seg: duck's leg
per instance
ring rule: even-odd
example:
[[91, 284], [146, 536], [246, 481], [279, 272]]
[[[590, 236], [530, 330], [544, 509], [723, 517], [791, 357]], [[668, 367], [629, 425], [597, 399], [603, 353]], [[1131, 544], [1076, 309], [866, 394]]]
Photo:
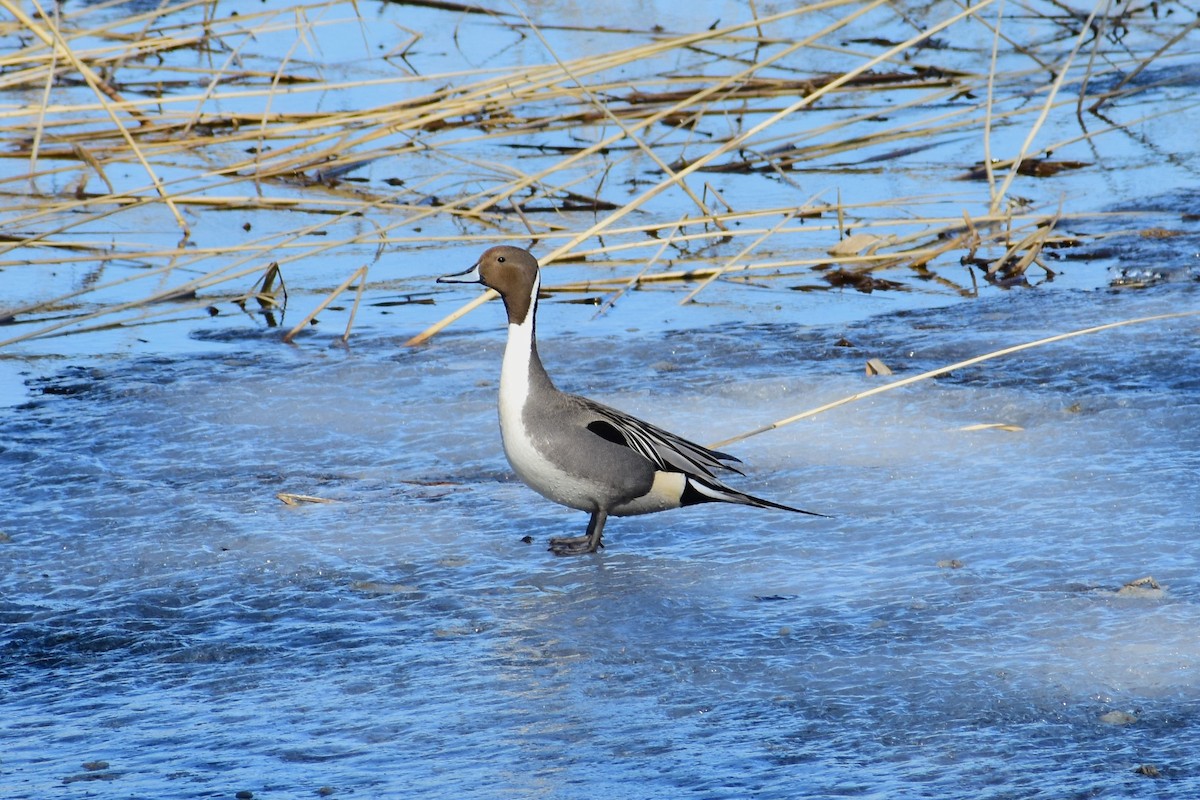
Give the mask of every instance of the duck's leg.
[[556, 537], [550, 539], [550, 550], [557, 555], [577, 555], [591, 553], [603, 547], [602, 540], [603, 529], [608, 515], [605, 510], [597, 510], [592, 513], [585, 535], [576, 537]]

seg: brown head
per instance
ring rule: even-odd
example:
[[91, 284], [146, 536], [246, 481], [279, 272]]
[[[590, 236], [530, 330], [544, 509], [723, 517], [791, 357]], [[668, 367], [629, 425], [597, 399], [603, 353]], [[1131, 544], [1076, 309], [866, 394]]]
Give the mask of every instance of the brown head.
[[497, 246], [487, 249], [475, 264], [465, 272], [439, 277], [438, 283], [480, 283], [496, 291], [504, 301], [510, 323], [521, 324], [532, 312], [539, 280], [538, 262], [532, 254], [521, 248], [509, 246]]

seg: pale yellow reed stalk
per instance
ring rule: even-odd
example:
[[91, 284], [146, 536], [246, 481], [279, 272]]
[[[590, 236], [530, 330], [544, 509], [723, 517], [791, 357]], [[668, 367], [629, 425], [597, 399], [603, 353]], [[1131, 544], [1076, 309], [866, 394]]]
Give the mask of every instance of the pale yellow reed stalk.
[[718, 449], [762, 433], [777, 429], [851, 403], [986, 361], [1076, 337], [1127, 326], [1200, 315], [1200, 310], [1162, 314], [1119, 321], [1072, 331], [1001, 349], [869, 389], [731, 437], [709, 445], [712, 449]]

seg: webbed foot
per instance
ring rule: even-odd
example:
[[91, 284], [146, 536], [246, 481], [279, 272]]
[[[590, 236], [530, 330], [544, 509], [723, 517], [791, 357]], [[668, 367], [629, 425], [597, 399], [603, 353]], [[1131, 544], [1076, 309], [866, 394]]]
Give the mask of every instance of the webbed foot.
[[603, 547], [602, 536], [604, 526], [608, 513], [602, 510], [593, 511], [585, 535], [576, 537], [554, 537], [549, 540], [549, 550], [559, 556], [579, 555], [592, 553]]
[[554, 537], [549, 540], [549, 550], [555, 554], [561, 556], [580, 555], [593, 552], [604, 546], [601, 542], [592, 547], [589, 535], [574, 537]]

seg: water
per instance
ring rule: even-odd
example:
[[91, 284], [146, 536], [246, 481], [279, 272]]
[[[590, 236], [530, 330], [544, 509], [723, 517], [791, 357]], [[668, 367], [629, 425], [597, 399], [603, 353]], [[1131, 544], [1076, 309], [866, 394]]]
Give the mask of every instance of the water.
[[[402, 350], [389, 330], [366, 331], [350, 349], [280, 346], [272, 337], [197, 333], [204, 355], [118, 360], [30, 385], [27, 403], [9, 410], [0, 442], [0, 492], [8, 498], [0, 582], [4, 695], [0, 779], [5, 796], [309, 796], [326, 786], [338, 796], [1182, 797], [1200, 792], [1200, 592], [1196, 585], [1200, 401], [1195, 320], [1134, 327], [1072, 341], [861, 402], [735, 445], [751, 469], [739, 485], [835, 516], [821, 521], [750, 509], [707, 507], [613, 521], [602, 555], [562, 560], [543, 550], [547, 537], [583, 528], [585, 516], [547, 503], [510, 479], [493, 420], [500, 333], [447, 335], [423, 351]], [[859, 371], [869, 355], [911, 372], [1042, 333], [1196, 304], [1196, 286], [1172, 284], [1140, 291], [1032, 293], [944, 309], [883, 315], [839, 330], [763, 323], [621, 338], [552, 334], [589, 310], [546, 303], [544, 357], [565, 383], [709, 441], [873, 385]], [[1122, 584], [1150, 574], [1165, 588], [1140, 597], [1116, 594]], [[337, 503], [284, 506], [276, 492], [316, 494]], [[990, 421], [1020, 426], [1020, 431], [960, 429]], [[1111, 710], [1137, 717], [1127, 726], [1100, 721]], [[1158, 767], [1158, 779], [1133, 772], [1144, 763]]]
[[[492, 237], [525, 235], [515, 218], [468, 223], [447, 213], [399, 226], [424, 193], [454, 198], [496, 179], [495, 163], [533, 175], [560, 154], [508, 145], [581, 146], [612, 131], [599, 123], [478, 141], [473, 128], [422, 131], [437, 151], [414, 155], [390, 134], [346, 149], [365, 158], [349, 185], [224, 180], [216, 168], [246, 157], [246, 140], [146, 153], [177, 195], [296, 199], [298, 207], [188, 205], [189, 246], [161, 204], [71, 207], [76, 182], [96, 193], [99, 179], [72, 157], [28, 192], [27, 159], [7, 159], [5, 224], [87, 252], [4, 245], [0, 307], [81, 290], [55, 307], [17, 315], [0, 340], [63, 320], [110, 327], [0, 346], [0, 797], [188, 797], [719, 798], [1155, 798], [1200, 796], [1200, 592], [1196, 538], [1200, 492], [1200, 324], [1195, 317], [1131, 326], [1035, 349], [854, 403], [728, 447], [748, 465], [737, 487], [832, 516], [821, 520], [747, 508], [705, 507], [610, 521], [602, 554], [565, 560], [545, 551], [548, 537], [583, 532], [587, 516], [551, 505], [513, 480], [501, 450], [494, 411], [504, 326], [498, 306], [484, 307], [417, 350], [402, 343], [473, 295], [474, 287], [435, 287], [432, 276], [465, 269]], [[810, 268], [748, 285], [720, 280], [687, 306], [675, 304], [692, 285], [631, 290], [606, 313], [574, 300], [611, 298], [607, 291], [552, 296], [541, 307], [542, 356], [558, 382], [708, 443], [878, 385], [863, 363], [878, 357], [903, 377], [1013, 344], [1110, 321], [1199, 308], [1193, 32], [1130, 82], [1146, 90], [1110, 102], [1105, 123], [1056, 108], [1038, 141], [1094, 167], [1014, 183], [1013, 200], [1068, 213], [1058, 230], [1084, 243], [1045, 254], [1056, 277], [1012, 290], [987, 284], [947, 255], [928, 278], [893, 269], [899, 291], [833, 290]], [[159, 94], [167, 114], [189, 114], [227, 53], [239, 54], [204, 113], [257, 115], [284, 51], [288, 76], [378, 83], [332, 89], [300, 81], [270, 95], [275, 113], [371, 108], [431, 90], [451, 71], [549, 62], [545, 46], [508, 19], [361, 2], [314, 5], [253, 36], [214, 10], [212, 48], [185, 48], [115, 67], [127, 97]], [[987, 208], [987, 187], [961, 177], [981, 156], [982, 129], [968, 126], [919, 142], [899, 140], [799, 163], [794, 173], [702, 173], [736, 209], [823, 200], [904, 202], [848, 209], [848, 224], [885, 235]], [[835, 123], [874, 113], [854, 135], [929, 123], [961, 99], [903, 109], [913, 90], [875, 89], [833, 97], [775, 127], [757, 149], [847, 136]], [[766, 75], [788, 79], [844, 67], [945, 16], [948, 5], [888, 5]], [[1000, 53], [999, 111], [1042, 99], [1048, 76], [1032, 62], [1065, 54], [1079, 22], [1048, 8], [1023, 17], [1009, 5], [1005, 30], [1038, 47]], [[544, 3], [528, 11], [558, 54], [600, 53], [653, 41], [657, 33], [598, 29], [598, 4]], [[1179, 30], [1184, 7], [1163, 3], [1104, 36], [1095, 89], [1117, 83]], [[614, 150], [550, 180], [621, 203], [659, 175], [633, 148]], [[749, 101], [744, 120], [710, 113], [695, 130], [664, 127], [649, 138], [665, 161], [692, 157], [791, 98]], [[689, 81], [742, 66], [754, 48], [731, 41], [642, 61], [644, 73]], [[986, 75], [992, 32], [974, 20], [914, 55], [919, 63]], [[155, 318], [80, 316], [151, 295], [221, 265], [255, 270], [186, 302], [154, 304]], [[338, 343], [351, 300], [342, 297], [289, 347], [284, 332], [362, 263], [372, 270], [348, 347]], [[553, 283], [624, 274], [656, 251], [660, 241], [635, 232], [611, 260], [555, 265]], [[278, 321], [232, 303], [272, 259], [282, 261], [292, 306]], [[831, 215], [770, 239], [758, 256], [822, 258], [839, 233]], [[669, 31], [745, 18], [742, 4], [639, 5]], [[703, 241], [667, 253], [679, 264], [721, 262], [746, 244]], [[667, 192], [636, 218], [669, 225], [695, 206]], [[992, 130], [997, 158], [1019, 150], [1033, 113]], [[829, 11], [770, 31], [791, 42], [832, 21]], [[63, 107], [82, 109], [93, 97], [68, 81], [53, 90]], [[533, 216], [579, 231], [598, 217], [578, 212]], [[144, 184], [140, 169], [108, 164], [118, 191]], [[359, 218], [322, 215], [350, 196], [371, 200]], [[407, 30], [422, 34], [401, 59], [389, 55]], [[109, 130], [96, 109], [66, 114]], [[112, 45], [118, 37], [82, 37], [76, 47]], [[281, 492], [332, 501], [285, 505]], [[49, 144], [39, 167], [59, 164]]]
[[[535, 3], [528, 11], [541, 36], [513, 17], [458, 13], [394, 3], [284, 3], [243, 10], [197, 4], [157, 18], [123, 22], [125, 9], [148, 14], [145, 3], [110, 10], [74, 9], [62, 23], [83, 53], [101, 58], [117, 88], [162, 124], [141, 150], [190, 226], [187, 240], [125, 143], [91, 89], [75, 80], [55, 82], [43, 113], [44, 61], [30, 56], [26, 81], [15, 77], [0, 136], [14, 154], [0, 165], [0, 219], [17, 241], [0, 242], [0, 314], [60, 297], [47, 307], [19, 311], [0, 337], [0, 357], [58, 358], [103, 353], [179, 352], [190, 344], [186, 333], [213, 308], [236, 327], [249, 321], [229, 300], [249, 290], [271, 262], [281, 263], [293, 324], [359, 267], [369, 265], [370, 302], [427, 295], [430, 276], [463, 268], [486, 246], [500, 240], [526, 244], [529, 231], [511, 212], [479, 219], [451, 212], [466, 196], [501, 189], [517, 175], [546, 175], [528, 202], [541, 256], [608, 213], [554, 210], [564, 189], [623, 205], [662, 179], [663, 171], [628, 140], [566, 168], [563, 155], [614, 134], [613, 122], [594, 118], [598, 101], [628, 112], [632, 93], [696, 88], [779, 54], [784, 43], [805, 40], [859, 7], [818, 9], [765, 26], [768, 46], [734, 37], [640, 57], [609, 70], [578, 75], [594, 95], [536, 93], [513, 110], [520, 120], [579, 114], [580, 122], [506, 126], [468, 124], [495, 108], [467, 106], [452, 125], [394, 132], [413, 113], [407, 106], [444, 87], [591, 54], [635, 51], [678, 33], [750, 21], [745, 4], [712, 0], [687, 7], [642, 2], [633, 20], [623, 4]], [[905, 287], [870, 300], [834, 298], [818, 267], [845, 229], [917, 243], [951, 221], [986, 215], [993, 195], [984, 181], [965, 178], [984, 156], [1012, 158], [1034, 132], [1031, 152], [1090, 165], [1045, 178], [1018, 177], [1002, 205], [1050, 220], [1061, 207], [1064, 237], [1110, 227], [1169, 230], [1193, 237], [1180, 251], [1193, 259], [1198, 159], [1195, 31], [1176, 41], [1186, 11], [1171, 4], [1115, 10], [1096, 42], [1085, 42], [1044, 124], [1036, 126], [1051, 64], [1065, 64], [1082, 21], [1054, 2], [1018, 12], [991, 7], [875, 70], [916, 80], [837, 92], [781, 120], [714, 166], [790, 146], [811, 154], [783, 170], [695, 173], [689, 187], [719, 211], [716, 191], [738, 214], [763, 209], [824, 208], [823, 217], [794, 221], [746, 256], [755, 262], [808, 261], [768, 284], [823, 288], [819, 297], [706, 289], [685, 328], [712, 324], [713, 307], [735, 302], [769, 315], [778, 304], [794, 319], [845, 319], [898, 308], [954, 303], [984, 282], [958, 264], [963, 249], [932, 261], [933, 280], [902, 265], [882, 272]], [[884, 4], [755, 74], [761, 80], [795, 82], [857, 66], [962, 9], [955, 3]], [[593, 253], [587, 262], [557, 262], [547, 284], [634, 275], [650, 261], [677, 220], [700, 213], [683, 191], [672, 188], [576, 249]], [[798, 100], [797, 93], [706, 102], [696, 127], [654, 125], [638, 135], [665, 162], [692, 161]], [[691, 223], [692, 239], [665, 250], [656, 268], [724, 265], [756, 237], [721, 242], [715, 230]], [[1107, 266], [1093, 261], [1057, 274], [1056, 285], [1092, 289], [1107, 282]], [[194, 302], [145, 302], [220, 269], [229, 280], [202, 285]], [[1095, 93], [1126, 87], [1096, 114], [1074, 112], [1085, 73]], [[395, 312], [414, 334], [440, 317], [416, 305]], [[998, 18], [1019, 47], [1003, 46], [992, 69], [992, 28]], [[734, 230], [769, 230], [783, 215], [735, 220]], [[0, 402], [11, 402], [13, 367], [0, 360]], [[980, 105], [992, 70], [996, 105], [990, 128]], [[81, 346], [47, 336], [100, 325]], [[50, 126], [37, 161], [30, 160], [29, 130]], [[348, 297], [321, 316], [323, 324], [344, 326]], [[15, 28], [0, 35], [13, 52], [26, 53], [30, 43]], [[147, 54], [125, 50], [140, 39], [172, 43]], [[114, 165], [99, 175], [73, 147]], [[997, 260], [1009, 243], [994, 241], [976, 255]], [[106, 185], [147, 202], [111, 203]], [[957, 76], [959, 90], [937, 85], [939, 71]], [[13, 348], [8, 340], [36, 332], [47, 335]], [[1100, 221], [1087, 217], [1116, 209], [1122, 217]], [[316, 181], [329, 170], [341, 181]]]

